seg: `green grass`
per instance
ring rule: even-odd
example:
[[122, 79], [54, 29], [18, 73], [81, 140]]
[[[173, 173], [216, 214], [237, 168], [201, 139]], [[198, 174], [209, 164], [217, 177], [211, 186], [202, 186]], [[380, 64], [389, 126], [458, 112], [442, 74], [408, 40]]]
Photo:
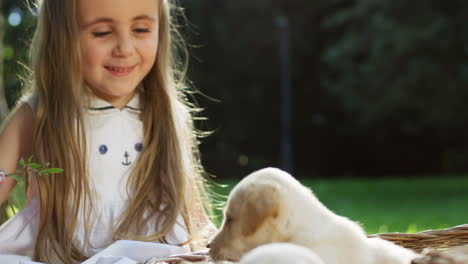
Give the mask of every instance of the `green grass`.
[[[392, 232], [414, 233], [430, 229], [440, 229], [468, 223], [468, 211], [465, 207], [468, 203], [468, 177], [431, 177], [427, 178], [402, 179], [404, 178], [368, 179], [309, 180], [300, 180], [303, 184], [311, 188], [316, 195], [326, 206], [339, 215], [345, 216], [361, 224], [368, 234]], [[225, 181], [220, 184], [227, 184], [229, 188], [214, 188], [217, 192], [225, 195], [229, 193], [230, 187], [234, 186], [236, 181]]]
[[[368, 234], [392, 232], [414, 233], [430, 229], [440, 229], [468, 223], [468, 211], [465, 206], [468, 205], [468, 177], [436, 177], [405, 179], [401, 178], [373, 179], [349, 179], [327, 180], [300, 180], [303, 184], [311, 188], [316, 195], [326, 206], [339, 215], [345, 216], [360, 223]], [[15, 207], [20, 208], [24, 201], [24, 186], [18, 186], [14, 189], [13, 200]], [[238, 182], [235, 181], [221, 181], [217, 183], [229, 185], [225, 188], [216, 187], [215, 192], [227, 196], [232, 187]], [[221, 214], [218, 210], [218, 226], [221, 219]]]

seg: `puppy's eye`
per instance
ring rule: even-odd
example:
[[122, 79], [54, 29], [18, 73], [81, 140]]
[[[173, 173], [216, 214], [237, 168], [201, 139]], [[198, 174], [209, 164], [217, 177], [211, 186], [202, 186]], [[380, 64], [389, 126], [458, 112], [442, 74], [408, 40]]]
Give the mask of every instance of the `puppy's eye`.
[[228, 216], [226, 216], [225, 221], [226, 224], [231, 223], [233, 219], [232, 217]]

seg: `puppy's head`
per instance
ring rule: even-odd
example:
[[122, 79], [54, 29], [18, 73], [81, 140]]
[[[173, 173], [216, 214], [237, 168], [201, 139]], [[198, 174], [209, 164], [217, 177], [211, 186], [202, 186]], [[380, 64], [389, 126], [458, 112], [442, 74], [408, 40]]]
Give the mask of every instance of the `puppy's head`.
[[285, 206], [282, 205], [282, 193], [280, 187], [276, 182], [268, 180], [268, 178], [253, 177], [253, 179], [248, 176], [235, 187], [231, 193], [228, 200], [227, 206], [224, 212], [224, 219], [221, 228], [212, 240], [210, 244], [210, 255], [215, 260], [224, 260], [237, 261], [248, 251], [260, 245], [273, 242], [282, 242], [285, 240], [281, 220], [281, 216], [285, 214]]

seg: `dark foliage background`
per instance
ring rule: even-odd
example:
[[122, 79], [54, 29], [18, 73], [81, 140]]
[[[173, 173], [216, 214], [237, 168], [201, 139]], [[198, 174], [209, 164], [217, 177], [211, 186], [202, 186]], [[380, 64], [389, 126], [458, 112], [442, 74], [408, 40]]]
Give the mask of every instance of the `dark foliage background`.
[[[468, 108], [466, 108], [468, 72], [468, 27], [464, 25], [468, 13], [468, 2], [460, 0], [443, 1], [431, 0], [312, 0], [240, 0], [232, 1], [210, 0], [180, 0], [191, 26], [184, 30], [191, 47], [191, 61], [189, 74], [194, 86], [207, 96], [195, 95], [198, 104], [206, 109], [204, 115], [209, 119], [198, 124], [201, 129], [214, 132], [212, 136], [202, 140], [201, 149], [204, 163], [208, 171], [218, 176], [239, 178], [255, 169], [267, 166], [280, 166], [281, 119], [280, 70], [281, 62], [278, 55], [279, 31], [275, 21], [278, 16], [286, 16], [289, 22], [292, 100], [291, 108], [293, 173], [302, 177], [413, 176], [460, 174], [468, 172]], [[25, 62], [27, 57], [27, 43], [32, 33], [35, 18], [26, 11], [22, 2], [10, 0], [2, 0], [1, 9], [6, 20], [14, 7], [23, 9], [23, 23], [16, 27], [6, 24], [3, 51], [6, 98], [11, 106], [17, 99], [22, 86], [17, 74], [25, 71], [17, 62]]]

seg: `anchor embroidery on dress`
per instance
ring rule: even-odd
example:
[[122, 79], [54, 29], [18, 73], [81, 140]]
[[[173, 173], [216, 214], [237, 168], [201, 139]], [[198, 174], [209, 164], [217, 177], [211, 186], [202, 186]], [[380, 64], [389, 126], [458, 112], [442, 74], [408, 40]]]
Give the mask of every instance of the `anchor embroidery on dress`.
[[125, 159], [125, 162], [122, 162], [123, 165], [128, 166], [131, 164], [131, 161], [128, 160], [129, 155], [127, 151], [126, 151], [124, 155]]

